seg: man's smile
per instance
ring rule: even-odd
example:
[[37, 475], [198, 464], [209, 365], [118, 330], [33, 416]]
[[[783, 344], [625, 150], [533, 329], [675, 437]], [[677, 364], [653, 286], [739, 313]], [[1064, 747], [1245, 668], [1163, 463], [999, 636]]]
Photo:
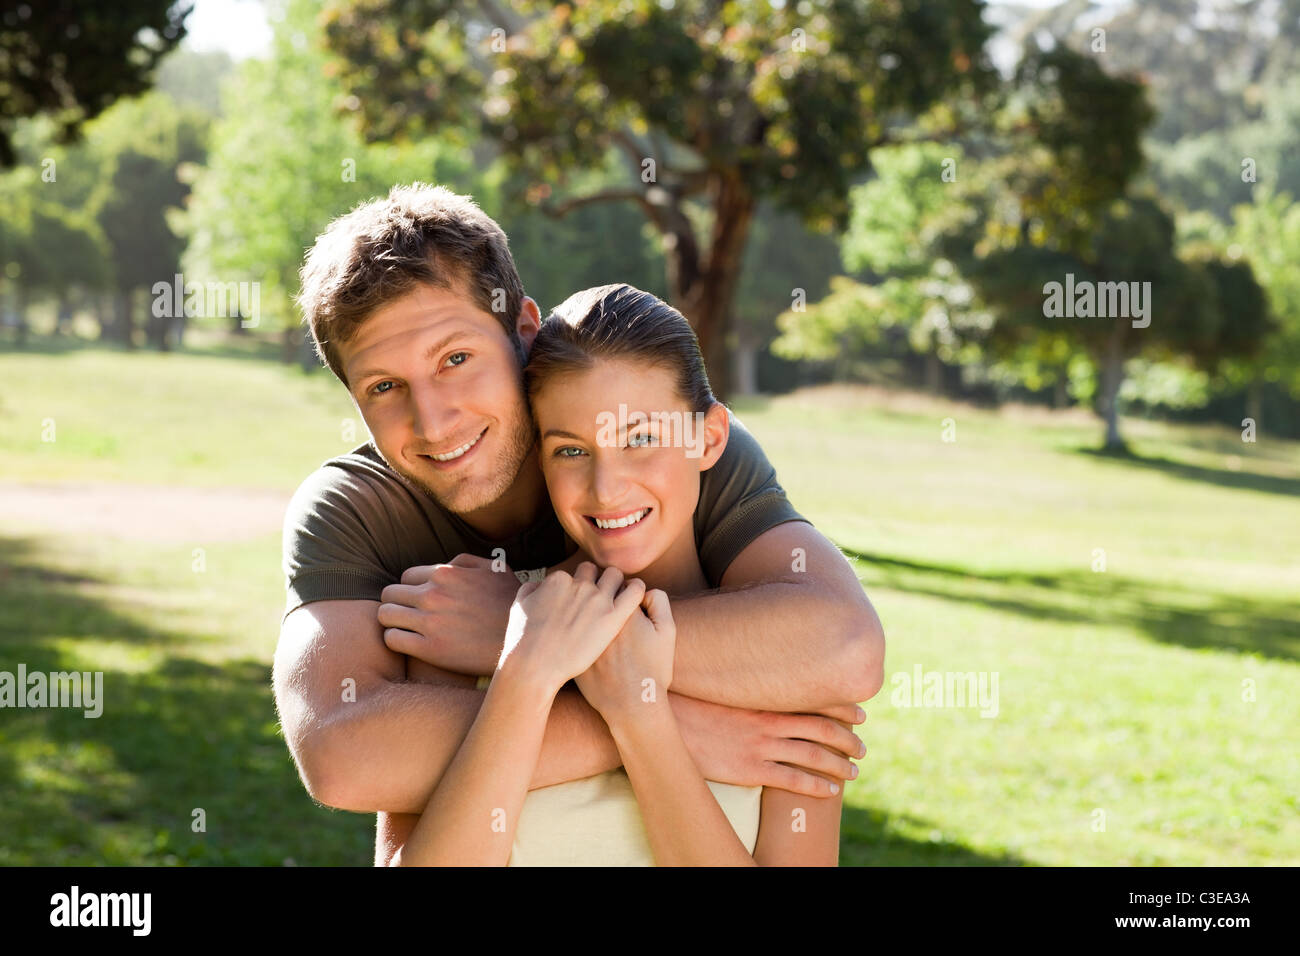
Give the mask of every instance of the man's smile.
[[428, 461], [436, 468], [445, 468], [456, 467], [468, 456], [478, 448], [488, 429], [486, 426], [478, 435], [461, 445], [440, 454], [421, 454], [420, 457]]

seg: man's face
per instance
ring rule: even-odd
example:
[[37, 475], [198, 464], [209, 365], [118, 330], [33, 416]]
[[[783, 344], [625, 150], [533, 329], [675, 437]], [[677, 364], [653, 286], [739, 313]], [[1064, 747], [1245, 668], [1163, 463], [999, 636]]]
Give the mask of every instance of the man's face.
[[[534, 443], [534, 433], [514, 348], [499, 320], [479, 307], [459, 283], [455, 292], [425, 285], [375, 311], [339, 351], [351, 393], [381, 455], [393, 469], [451, 511], [466, 517], [495, 503], [511, 488]], [[527, 349], [536, 333], [538, 316], [536, 304], [527, 299], [516, 325]]]

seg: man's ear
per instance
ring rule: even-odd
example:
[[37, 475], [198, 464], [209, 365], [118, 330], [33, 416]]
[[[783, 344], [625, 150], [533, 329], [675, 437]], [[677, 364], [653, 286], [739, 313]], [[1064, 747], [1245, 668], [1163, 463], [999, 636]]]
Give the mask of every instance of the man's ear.
[[540, 328], [541, 319], [540, 310], [536, 302], [529, 297], [525, 296], [522, 302], [521, 309], [516, 320], [516, 331], [523, 344], [525, 356], [529, 353]]
[[[729, 437], [729, 413], [725, 405], [716, 401], [704, 415], [703, 424], [703, 449], [699, 459], [701, 473], [714, 466], [725, 451]], [[696, 441], [701, 441], [697, 436]]]

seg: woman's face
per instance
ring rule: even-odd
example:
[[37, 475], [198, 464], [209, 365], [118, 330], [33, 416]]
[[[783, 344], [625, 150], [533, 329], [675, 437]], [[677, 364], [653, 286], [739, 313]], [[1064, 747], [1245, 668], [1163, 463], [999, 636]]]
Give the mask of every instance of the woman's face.
[[598, 359], [591, 369], [559, 373], [548, 380], [534, 398], [533, 407], [539, 430], [541, 466], [554, 509], [565, 531], [597, 565], [617, 567], [627, 575], [637, 575], [663, 557], [695, 549], [692, 519], [698, 499], [700, 474], [715, 463], [725, 447], [728, 427], [726, 409], [718, 403], [707, 413], [693, 413], [677, 391], [673, 372], [632, 359]]

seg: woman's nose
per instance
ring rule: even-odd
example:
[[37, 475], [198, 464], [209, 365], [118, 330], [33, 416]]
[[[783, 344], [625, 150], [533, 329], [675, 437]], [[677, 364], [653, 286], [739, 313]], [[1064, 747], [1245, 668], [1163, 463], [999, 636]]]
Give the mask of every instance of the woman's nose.
[[613, 464], [597, 462], [594, 468], [592, 478], [592, 491], [597, 503], [603, 507], [612, 507], [619, 504], [627, 489], [628, 483], [621, 469]]

